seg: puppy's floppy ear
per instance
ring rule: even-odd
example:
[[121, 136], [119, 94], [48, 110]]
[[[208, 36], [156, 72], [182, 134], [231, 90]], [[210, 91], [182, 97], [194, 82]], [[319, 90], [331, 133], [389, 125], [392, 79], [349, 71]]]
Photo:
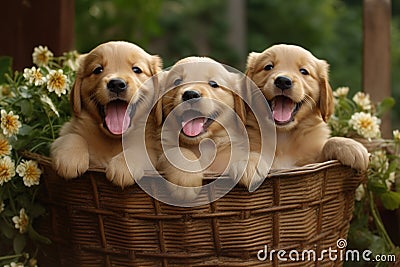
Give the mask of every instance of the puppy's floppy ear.
[[153, 77], [157, 76], [157, 89], [158, 93], [156, 99], [156, 103], [154, 107], [154, 112], [156, 124], [157, 126], [161, 126], [163, 122], [164, 117], [163, 110], [163, 104], [162, 100], [165, 93], [165, 79], [167, 75], [167, 71], [162, 71], [157, 74], [158, 75], [153, 76]]
[[155, 75], [156, 74], [162, 70], [163, 64], [162, 59], [157, 55], [152, 55], [150, 65], [151, 75]]
[[161, 89], [160, 84], [162, 77], [162, 69], [163, 63], [161, 58], [157, 55], [152, 55], [151, 58], [149, 65], [150, 65], [150, 69], [152, 77], [150, 78], [152, 79], [154, 88], [156, 92], [154, 101], [157, 101], [153, 109], [156, 125], [160, 126], [162, 123], [163, 118], [162, 107]]
[[329, 65], [326, 61], [322, 60], [321, 59], [318, 63], [320, 84], [320, 90], [319, 107], [321, 114], [322, 118], [326, 123], [334, 112], [334, 100], [333, 96], [332, 89], [329, 83]]
[[234, 93], [234, 106], [235, 112], [236, 112], [243, 123], [244, 124], [246, 124], [246, 111], [245, 104], [243, 100], [238, 94]]
[[72, 88], [70, 94], [70, 100], [71, 106], [73, 111], [76, 116], [80, 116], [79, 115], [81, 111], [81, 87], [85, 65], [85, 61], [87, 54], [83, 54], [78, 57], [78, 65], [79, 65], [75, 80]]
[[162, 99], [162, 98], [163, 97], [159, 98], [154, 108], [155, 117], [155, 121], [157, 126], [161, 126], [163, 121]]
[[234, 99], [234, 109], [236, 113], [240, 119], [243, 123], [244, 124], [246, 124], [246, 108], [245, 101], [244, 99], [248, 96], [244, 95], [246, 94], [245, 88], [246, 89], [245, 83], [246, 77], [241, 74], [233, 74], [234, 76], [235, 83], [236, 87], [234, 92], [232, 92]]
[[261, 53], [255, 52], [250, 52], [247, 59], [246, 74], [248, 77], [252, 77], [254, 73], [255, 63]]

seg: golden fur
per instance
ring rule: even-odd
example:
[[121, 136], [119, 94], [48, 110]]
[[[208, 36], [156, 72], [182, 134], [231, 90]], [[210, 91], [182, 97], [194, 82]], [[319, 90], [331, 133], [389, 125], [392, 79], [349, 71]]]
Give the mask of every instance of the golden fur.
[[[71, 93], [71, 103], [74, 114], [70, 121], [62, 127], [59, 138], [55, 140], [51, 147], [51, 154], [54, 168], [60, 176], [70, 179], [81, 175], [90, 167], [101, 167], [106, 169], [107, 178], [116, 184], [122, 187], [133, 184], [133, 180], [126, 166], [123, 152], [121, 139], [122, 135], [129, 131], [128, 126], [134, 129], [138, 120], [145, 111], [158, 93], [154, 92], [154, 87], [146, 87], [141, 85], [147, 80], [161, 70], [161, 59], [157, 56], [150, 55], [138, 46], [127, 42], [115, 41], [100, 45], [87, 54], [81, 56], [79, 67]], [[123, 128], [121, 116], [131, 100], [135, 107], [130, 121], [125, 120]], [[136, 176], [143, 175], [143, 170], [134, 171]]]
[[[334, 109], [332, 90], [329, 84], [328, 77], [329, 66], [327, 62], [319, 59], [303, 48], [293, 45], [278, 44], [271, 47], [261, 53], [251, 52], [248, 57], [246, 74], [260, 89], [271, 106], [276, 127], [276, 133], [277, 141], [274, 161], [272, 168], [288, 168], [331, 159], [337, 159], [343, 163], [356, 169], [365, 170], [368, 165], [368, 152], [361, 144], [351, 139], [335, 137], [329, 139], [330, 131], [326, 123], [333, 113]], [[254, 117], [248, 116], [249, 124], [254, 124]]]
[[[241, 168], [246, 168], [246, 164], [238, 161], [230, 163], [231, 159], [232, 140], [243, 140], [234, 136], [240, 135], [240, 124], [245, 122], [245, 110], [243, 101], [239, 96], [239, 76], [235, 73], [229, 72], [219, 63], [209, 58], [197, 57], [188, 57], [177, 62], [170, 71], [163, 74], [162, 84], [167, 91], [158, 104], [158, 112], [159, 122], [168, 122], [168, 116], [172, 117], [169, 122], [171, 128], [163, 130], [164, 151], [158, 161], [157, 168], [167, 180], [176, 185], [191, 188], [183, 190], [176, 186], [172, 186], [172, 194], [176, 197], [182, 199], [192, 199], [196, 196], [201, 185], [205, 171], [222, 173], [226, 170], [231, 173], [238, 174]], [[201, 151], [202, 141], [210, 138], [215, 144], [216, 153], [213, 161], [209, 162], [213, 155], [207, 154], [207, 150]], [[186, 123], [194, 123], [195, 119], [200, 117], [205, 122], [201, 132], [198, 128], [194, 134], [185, 128]], [[246, 173], [242, 176], [238, 175], [234, 178], [247, 187], [250, 183]], [[198, 101], [193, 99], [185, 100], [185, 94], [194, 91], [198, 93]], [[181, 167], [175, 166], [171, 161], [182, 163]], [[190, 165], [181, 162], [191, 159]], [[192, 172], [181, 168], [186, 167], [196, 171]], [[250, 173], [247, 175], [253, 174], [254, 170], [245, 169]], [[178, 145], [173, 144], [173, 140], [178, 140]], [[249, 164], [248, 169], [255, 166]], [[179, 158], [181, 152], [184, 158]], [[185, 116], [189, 117], [185, 123]], [[168, 87], [173, 89], [168, 91]]]

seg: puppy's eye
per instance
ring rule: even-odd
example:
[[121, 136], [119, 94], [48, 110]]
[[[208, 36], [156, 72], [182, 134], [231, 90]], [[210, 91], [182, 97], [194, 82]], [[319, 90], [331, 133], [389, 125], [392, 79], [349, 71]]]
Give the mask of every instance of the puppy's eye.
[[135, 67], [132, 67], [133, 72], [137, 74], [141, 74], [142, 72], [142, 71], [139, 67], [133, 66]]
[[181, 84], [182, 83], [182, 79], [180, 78], [178, 78], [173, 82], [174, 86], [177, 86]]
[[305, 75], [309, 75], [309, 73], [306, 69], [302, 68], [299, 70], [301, 74]]
[[103, 71], [103, 67], [101, 66], [96, 67], [93, 71], [93, 74], [97, 74], [95, 75], [102, 73]]
[[268, 71], [273, 69], [275, 67], [271, 64], [267, 64], [264, 68], [264, 70]]
[[218, 88], [219, 86], [217, 82], [211, 80], [210, 82], [209, 80], [209, 85], [214, 88]]

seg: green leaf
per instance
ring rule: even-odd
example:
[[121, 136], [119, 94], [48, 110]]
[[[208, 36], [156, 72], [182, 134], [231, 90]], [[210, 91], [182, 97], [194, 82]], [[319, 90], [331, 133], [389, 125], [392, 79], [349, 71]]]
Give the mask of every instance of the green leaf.
[[22, 234], [17, 234], [14, 239], [13, 242], [13, 248], [15, 253], [18, 254], [22, 253], [26, 245], [26, 236]]
[[374, 193], [378, 195], [382, 194], [387, 192], [387, 189], [385, 185], [381, 182], [378, 180], [374, 180], [370, 179], [368, 182], [368, 189], [372, 191]]
[[352, 224], [349, 231], [348, 236], [349, 246], [352, 248], [360, 249], [361, 250], [366, 249], [370, 246], [373, 239], [373, 235], [368, 229], [368, 228], [361, 226], [357, 226], [353, 224]]
[[51, 240], [48, 238], [44, 236], [39, 234], [32, 226], [29, 226], [28, 233], [30, 238], [34, 241], [40, 242], [40, 243], [48, 245], [51, 244]]
[[32, 204], [29, 210], [30, 212], [30, 216], [33, 218], [35, 218], [42, 215], [46, 213], [46, 210], [42, 205], [35, 203], [33, 204]]
[[1, 221], [0, 224], [0, 231], [6, 238], [11, 239], [14, 237], [15, 233], [15, 229], [8, 224], [7, 222], [3, 221]]
[[20, 107], [21, 111], [21, 112], [24, 116], [28, 116], [32, 115], [33, 110], [33, 106], [31, 102], [27, 99], [24, 99], [15, 104]]
[[382, 203], [385, 208], [389, 210], [394, 210], [400, 207], [400, 194], [399, 192], [387, 191], [380, 196]]
[[34, 128], [28, 125], [24, 124], [23, 124], [19, 130], [18, 135], [23, 136], [27, 136], [31, 134], [33, 129]]
[[378, 102], [377, 109], [377, 116], [380, 117], [385, 113], [394, 107], [395, 103], [395, 99], [392, 97], [388, 97], [384, 99], [379, 103]]
[[0, 59], [0, 84], [5, 83], [6, 81], [6, 79], [4, 75], [5, 74], [9, 72], [10, 72], [12, 65], [12, 58], [10, 57], [5, 56], [1, 56]]
[[384, 239], [379, 236], [373, 235], [371, 245], [369, 249], [372, 251], [373, 255], [378, 255], [387, 254], [388, 251], [385, 251], [385, 243]]

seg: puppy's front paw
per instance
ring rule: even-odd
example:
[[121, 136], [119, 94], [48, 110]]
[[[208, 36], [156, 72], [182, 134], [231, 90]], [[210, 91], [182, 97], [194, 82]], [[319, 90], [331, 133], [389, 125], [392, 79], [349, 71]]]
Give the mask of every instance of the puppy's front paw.
[[332, 137], [326, 142], [323, 148], [322, 152], [322, 156], [323, 160], [329, 160], [336, 159], [340, 161], [344, 165], [352, 167], [354, 169], [363, 171], [368, 168], [369, 160], [369, 155], [367, 149], [360, 143], [354, 140], [349, 138], [339, 137]]
[[[182, 170], [174, 166], [170, 163], [164, 154], [158, 161], [157, 168], [167, 181], [171, 182], [166, 184], [170, 191], [173, 198], [184, 201], [190, 201], [195, 199], [198, 195], [200, 193], [203, 179], [203, 174], [201, 171], [195, 172], [191, 172], [186, 170]], [[200, 165], [196, 166], [198, 170], [201, 169]], [[197, 161], [192, 164], [199, 164]]]
[[89, 166], [89, 152], [87, 148], [87, 144], [79, 138], [60, 138], [56, 140], [52, 145], [51, 150], [52, 164], [54, 169], [58, 175], [67, 179], [71, 179], [80, 176], [88, 170]]
[[197, 156], [191, 150], [184, 148], [181, 149], [177, 148], [173, 148], [173, 149], [165, 151], [158, 160], [157, 165], [157, 169], [169, 183], [166, 184], [171, 193], [171, 196], [175, 199], [183, 201], [190, 201], [196, 199], [200, 192], [203, 180], [203, 169]]
[[251, 192], [258, 188], [259, 186], [264, 180], [267, 176], [269, 171], [269, 166], [266, 160], [262, 158], [260, 154], [256, 152], [251, 152], [248, 159], [249, 160], [245, 159], [232, 163], [229, 169], [229, 174], [235, 181], [239, 180], [239, 184], [244, 185]]
[[132, 166], [128, 167], [123, 153], [120, 153], [111, 159], [110, 163], [106, 169], [106, 176], [108, 180], [122, 188], [135, 184], [135, 179], [139, 179], [143, 176], [144, 172], [142, 168]]
[[170, 183], [167, 183], [167, 187], [169, 188], [172, 198], [184, 201], [190, 201], [195, 199], [200, 194], [202, 184], [203, 176], [201, 173], [192, 173], [174, 172], [176, 173], [171, 173], [164, 175]]

